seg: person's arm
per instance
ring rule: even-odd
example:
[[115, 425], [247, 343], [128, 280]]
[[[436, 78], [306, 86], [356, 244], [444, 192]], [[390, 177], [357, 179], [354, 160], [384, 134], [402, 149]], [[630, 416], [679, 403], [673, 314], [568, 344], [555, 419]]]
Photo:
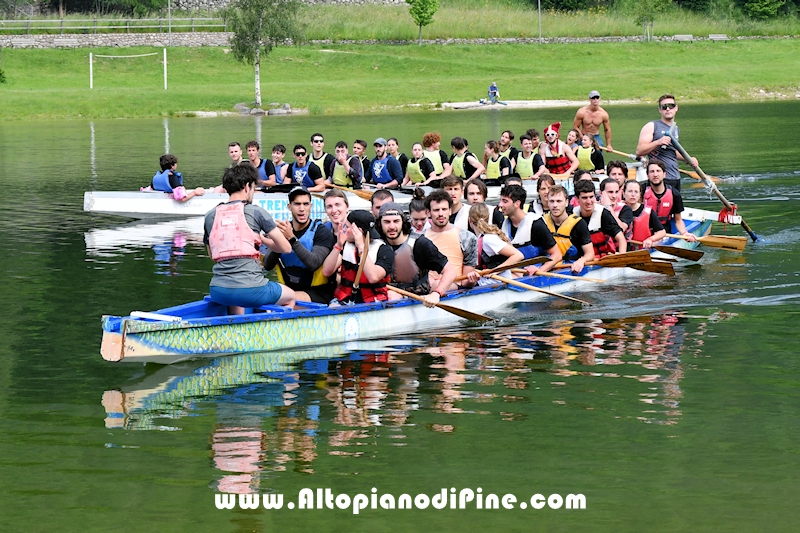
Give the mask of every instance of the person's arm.
[[476, 169], [471, 176], [467, 177], [465, 181], [469, 181], [471, 179], [480, 177], [485, 171], [485, 167], [475, 156], [471, 154], [465, 158], [472, 166]]
[[263, 234], [260, 235], [262, 243], [266, 245], [269, 249], [278, 253], [289, 253], [292, 249], [288, 241], [279, 229], [276, 227], [265, 235]]
[[671, 144], [671, 140], [669, 136], [666, 135], [655, 141], [653, 139], [655, 126], [653, 122], [649, 122], [641, 129], [636, 151], [636, 156], [642, 156], [647, 155], [660, 146], [666, 146]]
[[571, 165], [569, 169], [566, 174], [570, 175], [579, 167], [579, 162], [575, 153], [573, 150], [569, 149], [569, 147], [565, 145], [566, 147], [565, 152], [571, 162]]
[[324, 177], [321, 171], [317, 165], [310, 163], [309, 165], [308, 174], [310, 178], [314, 181], [314, 186], [308, 188], [309, 192], [324, 192], [326, 189]]
[[320, 268], [333, 248], [335, 241], [331, 232], [323, 233], [323, 230], [328, 230], [323, 226], [317, 229], [313, 243], [312, 250], [309, 250], [299, 242], [295, 242], [292, 246], [292, 250], [306, 267], [311, 271], [315, 271]]
[[[501, 176], [507, 176], [511, 173], [512, 167], [512, 165], [508, 158], [507, 158], [503, 156], [503, 160], [500, 162]], [[505, 165], [503, 161], [504, 159], [505, 161]]]
[[590, 243], [581, 245], [581, 249], [583, 253], [581, 257], [574, 261], [570, 266], [572, 272], [577, 274], [581, 272], [585, 268], [585, 263], [594, 260], [595, 257], [593, 245]]
[[[537, 179], [543, 174], [547, 172], [547, 168], [544, 164], [543, 158], [538, 153], [534, 153], [533, 168], [536, 169], [533, 178]], [[538, 166], [537, 163], [537, 159], [538, 157]]]
[[428, 185], [432, 181], [437, 179], [435, 168], [432, 162], [426, 158], [420, 159], [420, 169], [423, 175], [427, 176], [426, 180], [418, 185]]
[[438, 177], [442, 179], [452, 174], [452, 167], [450, 163], [446, 153], [442, 150], [439, 151], [443, 167], [443, 173]]
[[[287, 164], [283, 164], [285, 165], [282, 165], [279, 172], [280, 174], [280, 180], [282, 184], [286, 184], [291, 182], [291, 180], [287, 178], [287, 170], [289, 165]], [[278, 177], [276, 173], [276, 178]]]
[[540, 272], [548, 272], [557, 264], [562, 260], [563, 256], [557, 245], [554, 245], [545, 251], [550, 259], [542, 265], [532, 265], [526, 268], [526, 269], [530, 275], [534, 275]]
[[593, 150], [591, 156], [591, 160], [594, 165], [594, 169], [595, 173], [600, 174], [605, 174], [605, 167], [604, 158], [600, 150]]
[[627, 242], [624, 236], [624, 232], [621, 230], [613, 237], [616, 243], [617, 247], [617, 251], [620, 253], [625, 253], [627, 250]]
[[674, 224], [676, 229], [680, 235], [687, 237], [686, 241], [693, 242], [698, 241], [695, 235], [687, 231], [685, 224], [680, 213], [674, 213], [673, 216]]
[[499, 265], [497, 266], [501, 267], [507, 266], [509, 267], [514, 264], [524, 260], [524, 255], [516, 248], [510, 244], [506, 244], [502, 249], [498, 251], [498, 255], [503, 255], [508, 259]]
[[609, 116], [607, 112], [604, 112], [603, 119], [603, 125], [605, 134], [606, 146], [609, 150], [612, 150], [612, 135]]
[[583, 121], [585, 113], [584, 107], [581, 107], [576, 113], [573, 123], [573, 128], [579, 131], [582, 136], [583, 132]]
[[342, 251], [346, 241], [347, 229], [339, 232], [336, 243], [324, 261], [322, 267], [322, 274], [327, 277], [331, 277], [338, 271], [342, 261]]
[[274, 165], [271, 160], [264, 160], [264, 171], [267, 176], [267, 180], [260, 180], [260, 185], [267, 187], [271, 187], [277, 185], [278, 181], [277, 180], [276, 171]]

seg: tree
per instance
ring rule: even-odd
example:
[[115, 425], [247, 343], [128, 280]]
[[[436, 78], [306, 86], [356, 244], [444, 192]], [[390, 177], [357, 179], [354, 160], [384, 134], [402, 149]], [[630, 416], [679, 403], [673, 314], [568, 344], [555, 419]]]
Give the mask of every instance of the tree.
[[779, 10], [783, 7], [787, 0], [749, 0], [744, 3], [743, 8], [744, 13], [752, 18], [764, 20], [776, 17]]
[[302, 30], [297, 16], [301, 5], [300, 0], [235, 0], [223, 15], [229, 28], [234, 34], [230, 42], [233, 54], [237, 61], [254, 65], [255, 81], [255, 106], [261, 106], [260, 67], [261, 57], [269, 54], [274, 46], [290, 41], [296, 43], [302, 39]]
[[410, 6], [410, 14], [419, 27], [418, 45], [419, 43], [421, 46], [422, 30], [423, 27], [432, 23], [434, 15], [439, 7], [439, 0], [405, 0]]
[[651, 41], [653, 37], [653, 27], [656, 14], [663, 12], [669, 7], [671, 0], [639, 0], [635, 5], [633, 11], [636, 23], [643, 25], [643, 39], [646, 41]]

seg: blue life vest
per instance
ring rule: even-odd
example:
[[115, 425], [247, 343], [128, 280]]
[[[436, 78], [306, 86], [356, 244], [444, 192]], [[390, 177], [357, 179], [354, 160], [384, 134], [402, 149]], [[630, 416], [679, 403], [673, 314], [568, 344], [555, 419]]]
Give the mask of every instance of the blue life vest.
[[281, 168], [282, 168], [288, 164], [284, 162], [279, 165], [275, 166], [276, 172], [276, 182], [279, 183], [283, 183], [279, 180], [281, 180]]
[[384, 184], [391, 182], [393, 179], [388, 170], [389, 159], [393, 156], [388, 156], [381, 160], [377, 158], [372, 161], [372, 170], [373, 180], [375, 183]]
[[174, 191], [170, 184], [169, 178], [171, 173], [178, 177], [181, 185], [183, 185], [182, 174], [178, 172], [169, 169], [156, 173], [152, 180], [154, 190], [170, 193]]
[[286, 173], [291, 173], [290, 178], [293, 182], [300, 184], [308, 188], [314, 187], [315, 183], [309, 176], [309, 163], [308, 161], [304, 167], [298, 167], [296, 163], [292, 163]]
[[268, 176], [267, 176], [265, 167], [266, 167], [267, 160], [261, 158], [261, 162], [257, 168], [259, 179], [263, 181], [267, 181], [268, 180]]
[[[293, 250], [292, 252], [281, 254], [281, 258], [279, 263], [280, 277], [279, 281], [295, 286], [305, 288], [327, 284], [328, 279], [321, 274], [321, 268], [316, 272], [310, 270], [300, 259]], [[307, 230], [297, 241], [309, 251], [313, 250], [314, 238], [317, 230], [321, 225], [320, 220], [312, 220]]]

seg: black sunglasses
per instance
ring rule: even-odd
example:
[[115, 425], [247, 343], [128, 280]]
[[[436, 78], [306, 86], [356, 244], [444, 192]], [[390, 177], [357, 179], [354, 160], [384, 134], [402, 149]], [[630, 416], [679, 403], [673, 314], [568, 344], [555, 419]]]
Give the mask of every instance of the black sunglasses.
[[672, 109], [677, 107], [677, 104], [675, 103], [667, 103], [665, 104], [661, 104], [660, 107], [661, 110], [665, 110]]
[[325, 141], [322, 139], [315, 139], [311, 141], [314, 143], [321, 143]]
[[306, 152], [296, 152], [293, 154], [297, 157], [301, 157], [306, 156]]

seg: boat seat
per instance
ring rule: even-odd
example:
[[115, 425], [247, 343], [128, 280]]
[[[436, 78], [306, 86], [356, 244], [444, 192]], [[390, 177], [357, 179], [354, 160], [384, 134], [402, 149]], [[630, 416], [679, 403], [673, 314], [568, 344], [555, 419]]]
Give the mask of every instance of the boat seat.
[[312, 309], [327, 309], [329, 306], [326, 304], [313, 302], [297, 301], [295, 306], [302, 307]]

